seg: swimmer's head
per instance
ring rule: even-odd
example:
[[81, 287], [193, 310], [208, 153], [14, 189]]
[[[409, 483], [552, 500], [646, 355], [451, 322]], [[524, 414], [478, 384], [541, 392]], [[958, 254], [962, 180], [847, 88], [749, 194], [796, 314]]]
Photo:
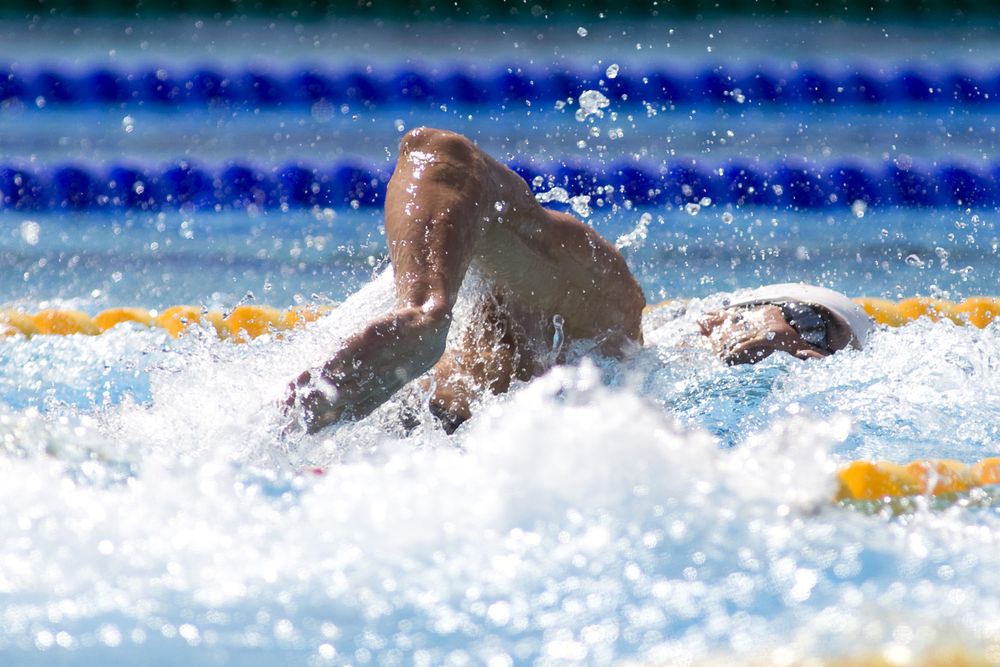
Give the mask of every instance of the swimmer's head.
[[862, 349], [875, 325], [862, 307], [843, 294], [827, 288], [803, 283], [785, 283], [764, 286], [741, 295], [729, 303], [730, 307], [757, 304], [779, 304], [798, 302], [820, 309], [829, 317], [830, 321], [838, 331], [834, 332], [837, 344], [835, 349], [842, 349], [849, 345], [857, 349]]
[[702, 330], [722, 358], [730, 364], [754, 363], [777, 351], [783, 351], [802, 359], [823, 357], [849, 346], [862, 349], [874, 325], [863, 309], [844, 295], [826, 288], [798, 283], [788, 283], [767, 286], [739, 294], [722, 310], [706, 315], [699, 323]]

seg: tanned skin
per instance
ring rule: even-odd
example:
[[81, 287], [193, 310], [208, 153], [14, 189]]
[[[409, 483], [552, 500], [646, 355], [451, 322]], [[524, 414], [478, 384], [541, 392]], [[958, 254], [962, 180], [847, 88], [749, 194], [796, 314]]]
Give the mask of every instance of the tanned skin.
[[[346, 341], [321, 368], [304, 372], [291, 386], [287, 406], [301, 405], [308, 431], [313, 433], [342, 418], [358, 419], [370, 413], [408, 382], [433, 368], [436, 381], [431, 406], [454, 423], [469, 417], [470, 401], [483, 390], [505, 392], [514, 379], [529, 379], [544, 372], [553, 362], [540, 356], [541, 342], [553, 340], [553, 316], [561, 316], [564, 345], [579, 340], [598, 340], [601, 353], [619, 357], [641, 341], [640, 317], [645, 303], [643, 293], [617, 249], [572, 215], [542, 208], [523, 179], [459, 134], [421, 127], [406, 133], [386, 196], [385, 229], [395, 278], [396, 302], [392, 312], [375, 319]], [[492, 305], [485, 310], [482, 335], [467, 336], [461, 349], [446, 350], [446, 341], [458, 292], [466, 273], [473, 264], [492, 285]], [[317, 387], [316, 372], [334, 392]]]

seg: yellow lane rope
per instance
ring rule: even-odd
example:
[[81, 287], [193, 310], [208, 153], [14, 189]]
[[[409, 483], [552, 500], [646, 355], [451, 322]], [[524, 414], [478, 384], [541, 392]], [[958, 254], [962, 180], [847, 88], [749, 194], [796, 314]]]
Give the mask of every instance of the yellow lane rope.
[[948, 459], [917, 460], [907, 464], [898, 464], [882, 461], [852, 461], [842, 466], [837, 473], [838, 488], [835, 500], [878, 501], [887, 499], [918, 496], [943, 496], [967, 493], [975, 489], [1000, 484], [1000, 458], [985, 458], [971, 465]]
[[894, 302], [883, 299], [864, 297], [855, 299], [876, 322], [891, 326], [900, 326], [925, 316], [934, 320], [949, 319], [957, 324], [968, 325], [984, 328], [995, 318], [1000, 316], [1000, 297], [977, 296], [968, 298], [961, 302], [957, 302], [927, 297], [913, 297]]
[[[877, 323], [890, 326], [900, 326], [923, 317], [927, 317], [935, 321], [947, 318], [957, 324], [986, 328], [994, 318], [1000, 318], [1000, 297], [976, 296], [958, 302], [928, 297], [910, 297], [896, 302], [886, 299], [871, 297], [859, 297], [854, 299]], [[684, 301], [669, 299], [659, 303], [646, 306], [644, 313], [655, 309]]]
[[[121, 323], [130, 322], [142, 326], [163, 328], [173, 337], [179, 337], [189, 325], [199, 324], [212, 327], [221, 338], [241, 342], [266, 334], [298, 327], [315, 320], [333, 309], [329, 306], [306, 306], [282, 310], [262, 305], [242, 305], [226, 315], [218, 311], [208, 311], [195, 306], [183, 305], [168, 308], [160, 312], [128, 307], [112, 308], [91, 316], [82, 311], [67, 309], [48, 309], [33, 314], [15, 310], [0, 310], [0, 337], [19, 335], [98, 335]], [[855, 299], [877, 323], [899, 327], [922, 316], [937, 320], [946, 318], [958, 324], [983, 328], [1000, 315], [1000, 297], [979, 296], [956, 302], [926, 297], [914, 297], [895, 302], [885, 299], [862, 297]], [[647, 312], [674, 302], [669, 300], [647, 307]]]
[[105, 310], [92, 317], [85, 312], [68, 309], [46, 309], [33, 314], [12, 310], [0, 311], [0, 338], [19, 335], [29, 336], [42, 335], [98, 335], [122, 323], [131, 323], [141, 326], [162, 328], [175, 338], [183, 334], [188, 327], [196, 324], [213, 328], [219, 337], [239, 343], [266, 334], [299, 327], [315, 320], [331, 311], [330, 306], [307, 306], [288, 309], [283, 311], [269, 306], [243, 305], [234, 309], [227, 315], [217, 311], [209, 311], [193, 306], [174, 306], [159, 312], [138, 308], [113, 308]]

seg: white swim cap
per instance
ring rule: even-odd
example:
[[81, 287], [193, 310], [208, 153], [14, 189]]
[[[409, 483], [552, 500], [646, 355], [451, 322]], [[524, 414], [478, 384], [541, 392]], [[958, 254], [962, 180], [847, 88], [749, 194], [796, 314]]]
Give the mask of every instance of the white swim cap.
[[785, 283], [765, 286], [737, 294], [729, 303], [729, 307], [767, 303], [778, 304], [795, 301], [824, 308], [848, 326], [853, 334], [851, 345], [858, 349], [863, 348], [874, 325], [873, 321], [861, 307], [843, 294], [827, 288], [803, 283]]

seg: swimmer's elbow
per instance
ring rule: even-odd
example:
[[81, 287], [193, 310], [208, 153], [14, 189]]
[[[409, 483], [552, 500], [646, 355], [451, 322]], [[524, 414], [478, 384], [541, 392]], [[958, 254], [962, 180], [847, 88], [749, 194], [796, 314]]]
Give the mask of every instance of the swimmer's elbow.
[[450, 162], [469, 160], [474, 158], [478, 149], [472, 141], [463, 135], [448, 131], [427, 127], [418, 127], [409, 131], [403, 136], [400, 147], [400, 154], [405, 155], [418, 151], [432, 154], [440, 157]]

